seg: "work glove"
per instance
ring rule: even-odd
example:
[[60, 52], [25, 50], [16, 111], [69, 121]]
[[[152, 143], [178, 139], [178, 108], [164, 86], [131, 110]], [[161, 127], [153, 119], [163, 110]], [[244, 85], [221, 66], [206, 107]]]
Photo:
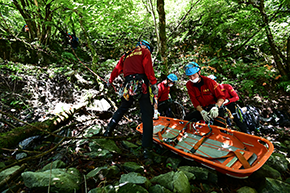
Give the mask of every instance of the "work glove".
[[171, 103], [173, 102], [173, 99], [172, 99], [170, 94], [168, 94], [168, 102]]
[[156, 108], [154, 111], [154, 115], [153, 119], [158, 119], [160, 115], [160, 114]]
[[157, 84], [155, 84], [151, 86], [152, 92], [156, 97], [158, 94], [158, 88]]
[[225, 102], [224, 100], [223, 105], [227, 104], [229, 101], [229, 99], [225, 99]]
[[204, 121], [206, 122], [210, 121], [211, 118], [210, 117], [208, 112], [204, 110], [203, 110], [200, 112], [202, 116]]
[[213, 106], [215, 107], [212, 107], [209, 113], [212, 118], [214, 119], [219, 115], [219, 111], [217, 106]]

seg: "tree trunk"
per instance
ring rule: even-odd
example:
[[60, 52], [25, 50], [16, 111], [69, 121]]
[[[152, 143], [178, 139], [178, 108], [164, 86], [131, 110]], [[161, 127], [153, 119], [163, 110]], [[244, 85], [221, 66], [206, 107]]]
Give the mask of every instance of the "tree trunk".
[[[29, 1], [20, 1], [20, 4], [19, 2], [15, 0], [13, 3], [18, 11], [19, 11], [21, 15], [25, 21], [29, 29], [29, 32], [28, 30], [30, 40], [32, 41], [36, 38], [38, 38], [38, 40], [41, 44], [46, 45], [47, 41], [48, 43], [49, 41], [51, 30], [51, 26], [47, 26], [46, 22], [50, 22], [52, 19], [52, 15], [53, 11], [51, 9], [51, 3], [42, 5], [42, 1], [40, 4], [35, 0], [33, 1], [35, 2]], [[46, 10], [44, 12], [42, 11], [38, 8], [35, 13], [32, 9], [29, 8], [33, 6], [37, 6], [36, 7], [42, 6], [46, 7], [42, 10]]]
[[290, 35], [287, 40], [287, 53], [286, 51], [287, 55], [287, 59], [286, 57], [287, 64], [287, 68], [289, 73], [290, 71]]
[[167, 74], [168, 73], [167, 58], [166, 49], [167, 51], [166, 30], [166, 22], [164, 6], [164, 0], [157, 0], [157, 10], [159, 14], [159, 30], [160, 44], [160, 53], [162, 60], [164, 66], [165, 64], [165, 72], [163, 73]]
[[273, 56], [278, 69], [281, 74], [281, 75], [286, 76], [289, 78], [290, 78], [290, 74], [289, 67], [285, 61], [283, 64], [283, 58], [285, 58], [282, 53], [278, 50], [274, 40], [272, 32], [269, 25], [269, 19], [266, 13], [265, 8], [264, 0], [261, 0], [258, 5], [255, 3], [251, 1], [248, 2], [253, 5], [253, 7], [257, 8], [259, 11], [262, 17], [262, 19], [265, 25], [266, 34], [267, 36], [268, 42], [270, 46], [270, 50]]

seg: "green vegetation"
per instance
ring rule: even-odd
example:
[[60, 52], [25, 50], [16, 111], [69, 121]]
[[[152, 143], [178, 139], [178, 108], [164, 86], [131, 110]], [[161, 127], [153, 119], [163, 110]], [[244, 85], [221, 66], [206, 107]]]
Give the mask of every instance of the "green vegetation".
[[[145, 39], [151, 42], [155, 48], [153, 55], [157, 77], [161, 80], [166, 74], [171, 73], [183, 74], [182, 66], [190, 61], [195, 61], [205, 68], [205, 76], [214, 72], [220, 81], [231, 83], [243, 95], [251, 97], [258, 93], [267, 97], [267, 86], [290, 93], [290, 60], [289, 15], [290, 5], [288, 1], [280, 0], [265, 0], [261, 1], [245, 0], [223, 0], [213, 1], [209, 0], [183, 1], [165, 0], [164, 4], [166, 23], [165, 36], [160, 29], [162, 13], [156, 9], [162, 1], [148, 1], [116, 0], [112, 1], [86, 0], [66, 0], [54, 1], [48, 0], [40, 1], [0, 0], [0, 47], [1, 69], [6, 68], [9, 72], [11, 81], [22, 81], [18, 74], [26, 69], [21, 66], [29, 63], [44, 68], [55, 67], [56, 73], [61, 73], [79, 69], [82, 61], [91, 69], [102, 77], [108, 74], [125, 51], [133, 48], [138, 40]], [[72, 49], [67, 33], [73, 34], [80, 39], [77, 49]], [[23, 28], [26, 23], [30, 31], [24, 32]], [[11, 101], [13, 105], [20, 104], [20, 101]], [[160, 37], [166, 37], [166, 41], [159, 41]], [[166, 44], [166, 51], [160, 50]], [[167, 58], [166, 62], [161, 58]]]

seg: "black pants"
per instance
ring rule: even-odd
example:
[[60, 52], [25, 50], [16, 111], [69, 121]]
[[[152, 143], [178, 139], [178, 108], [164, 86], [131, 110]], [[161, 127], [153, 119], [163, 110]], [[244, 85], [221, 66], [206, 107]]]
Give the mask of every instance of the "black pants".
[[[190, 121], [190, 120], [194, 121], [198, 121], [203, 120], [203, 118], [200, 112], [196, 110], [192, 112], [187, 115], [186, 115], [184, 119]], [[221, 108], [219, 108], [219, 114], [217, 118], [213, 120], [213, 125], [219, 126], [225, 128], [226, 128], [226, 123], [224, 119], [224, 123], [222, 123], [218, 120], [223, 119], [224, 115], [224, 110]], [[210, 110], [214, 105], [212, 105], [204, 109], [205, 111], [209, 112]], [[218, 118], [220, 119], [217, 119]]]
[[167, 100], [165, 101], [160, 102], [160, 106], [158, 103], [158, 110], [160, 114], [161, 112], [161, 115], [165, 114], [165, 116], [173, 118], [172, 109], [171, 111], [170, 105], [171, 103]]
[[[141, 111], [141, 117], [143, 125], [143, 127], [142, 146], [145, 148], [152, 148], [153, 142], [153, 106], [152, 106], [150, 101], [149, 92], [146, 94], [142, 94], [141, 98], [138, 100]], [[125, 100], [123, 96], [121, 100], [121, 105], [118, 109], [114, 114], [109, 124], [109, 126], [113, 127], [114, 128], [118, 123], [121, 119], [125, 113], [127, 113], [129, 109], [132, 105], [135, 100], [132, 96], [130, 96], [129, 101]]]
[[248, 128], [247, 127], [246, 123], [241, 121], [238, 117], [236, 113], [236, 104], [237, 103], [233, 102], [225, 106], [231, 111], [232, 115], [233, 113], [234, 118], [235, 119], [233, 119], [236, 125], [241, 131], [249, 134], [250, 133]]

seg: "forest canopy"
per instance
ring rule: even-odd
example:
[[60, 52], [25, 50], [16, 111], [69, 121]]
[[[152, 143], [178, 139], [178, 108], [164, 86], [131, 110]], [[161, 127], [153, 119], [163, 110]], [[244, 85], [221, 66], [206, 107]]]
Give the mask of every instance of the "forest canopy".
[[[1, 41], [0, 48], [0, 56], [3, 60], [24, 63], [32, 63], [46, 66], [52, 63], [64, 62], [63, 64], [71, 62], [78, 63], [77, 56], [83, 62], [88, 63], [92, 70], [103, 75], [98, 69], [103, 66], [108, 73], [114, 65], [103, 65], [108, 60], [116, 60], [126, 51], [133, 48], [138, 40], [145, 39], [152, 43], [156, 49], [153, 55], [157, 76], [162, 77], [171, 72], [178, 72], [182, 74], [181, 67], [190, 61], [194, 61], [206, 67], [211, 67], [217, 70], [218, 76], [223, 76], [223, 80], [232, 82], [245, 81], [241, 88], [244, 92], [254, 84], [254, 80], [259, 79], [257, 88], [246, 92], [251, 95], [264, 90], [265, 85], [273, 86], [286, 92], [290, 91], [289, 81], [290, 73], [290, 52], [289, 19], [290, 3], [286, 0], [220, 0], [216, 1], [206, 0], [184, 1], [162, 0], [154, 1], [150, 0], [134, 1], [129, 0], [113, 1], [85, 0], [80, 1], [64, 0], [23, 1], [19, 0], [0, 0], [1, 13], [0, 28]], [[72, 36], [77, 38], [77, 49], [71, 50], [70, 40]]]

